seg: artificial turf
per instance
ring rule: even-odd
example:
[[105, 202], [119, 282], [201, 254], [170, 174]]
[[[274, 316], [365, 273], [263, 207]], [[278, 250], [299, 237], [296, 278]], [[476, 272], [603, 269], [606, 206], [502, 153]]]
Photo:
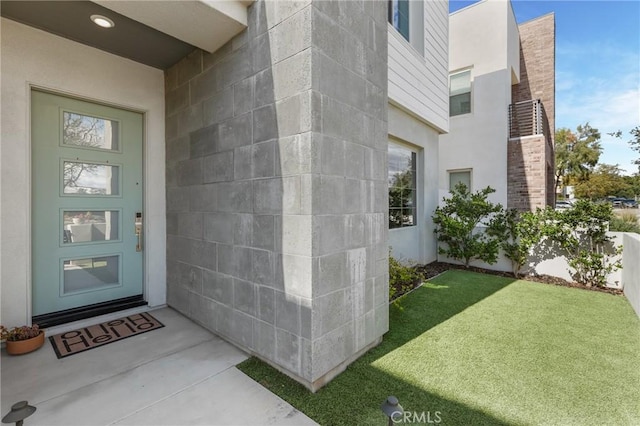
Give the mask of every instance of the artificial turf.
[[348, 369], [315, 394], [255, 358], [251, 358], [237, 367], [322, 425], [383, 425], [387, 420], [379, 408], [388, 395], [395, 395], [406, 412], [415, 413], [409, 420], [454, 425], [507, 424], [599, 424], [640, 425], [640, 321], [626, 299], [620, 296], [455, 270], [438, 276], [390, 307], [390, 329], [381, 344], [350, 365]]

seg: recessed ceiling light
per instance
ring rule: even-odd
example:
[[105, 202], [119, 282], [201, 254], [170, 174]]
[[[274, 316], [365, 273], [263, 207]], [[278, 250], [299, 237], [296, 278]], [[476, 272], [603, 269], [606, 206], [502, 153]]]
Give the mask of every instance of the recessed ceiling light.
[[111, 28], [115, 26], [114, 22], [110, 19], [104, 16], [100, 15], [91, 15], [90, 19], [97, 25], [104, 28]]

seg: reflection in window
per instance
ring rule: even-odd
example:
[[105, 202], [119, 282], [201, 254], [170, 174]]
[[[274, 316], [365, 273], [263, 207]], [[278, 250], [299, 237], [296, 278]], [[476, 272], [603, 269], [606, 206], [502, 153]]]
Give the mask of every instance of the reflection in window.
[[69, 161], [64, 161], [63, 172], [63, 194], [103, 195], [119, 195], [119, 166], [114, 166], [101, 164]]
[[63, 144], [89, 148], [109, 150], [118, 150], [118, 122], [69, 112], [63, 112]]
[[470, 192], [471, 190], [471, 170], [466, 170], [468, 171], [449, 172], [449, 191], [453, 190], [458, 183], [463, 183]]
[[397, 31], [409, 42], [409, 0], [389, 0], [388, 5], [388, 20]]
[[416, 163], [417, 154], [409, 149], [399, 145], [389, 143], [388, 154], [389, 169], [388, 176], [389, 198], [389, 229], [416, 225], [417, 188]]
[[471, 111], [471, 91], [470, 70], [450, 75], [450, 116], [453, 116], [470, 113]]
[[66, 260], [63, 261], [63, 269], [64, 273], [63, 280], [63, 294], [71, 293], [79, 291], [93, 290], [97, 290], [103, 287], [117, 285], [119, 282], [119, 256], [104, 256], [100, 257]]
[[103, 241], [109, 241], [118, 240], [119, 222], [119, 211], [64, 211], [63, 216], [63, 244]]

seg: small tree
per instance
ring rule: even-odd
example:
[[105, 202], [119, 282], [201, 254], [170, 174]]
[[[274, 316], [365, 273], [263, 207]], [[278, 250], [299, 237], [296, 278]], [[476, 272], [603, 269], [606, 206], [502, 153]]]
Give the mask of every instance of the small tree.
[[[630, 148], [640, 154], [640, 126], [636, 126], [628, 132], [632, 135], [632, 139], [628, 141]], [[619, 130], [615, 132], [609, 133], [607, 134], [614, 137], [621, 138], [622, 136], [623, 132]], [[638, 166], [638, 173], [640, 173], [640, 157], [632, 161], [632, 163]]]
[[541, 220], [541, 234], [546, 236], [558, 245], [566, 254], [569, 266], [574, 269], [573, 278], [578, 282], [587, 286], [606, 286], [606, 276], [621, 267], [620, 261], [612, 261], [613, 257], [621, 253], [621, 248], [613, 248], [613, 239], [607, 235], [608, 223], [612, 215], [612, 207], [607, 203], [596, 203], [585, 200], [578, 200], [572, 208], [561, 212], [550, 209], [543, 211], [543, 220]]
[[498, 240], [505, 255], [511, 262], [513, 275], [517, 278], [520, 270], [528, 261], [530, 252], [534, 245], [540, 242], [541, 238], [539, 216], [534, 213], [530, 212], [519, 213], [516, 209], [508, 209], [500, 212], [493, 218], [488, 229], [488, 233], [494, 236]]
[[575, 195], [579, 198], [587, 198], [593, 200], [603, 199], [610, 195], [617, 196], [625, 196], [633, 192], [628, 184], [622, 176], [622, 171], [618, 165], [599, 164], [593, 173], [585, 180], [579, 183], [575, 187]]
[[468, 268], [471, 260], [478, 259], [491, 264], [496, 263], [500, 244], [494, 236], [476, 228], [480, 226], [489, 226], [491, 216], [503, 210], [501, 204], [493, 204], [487, 200], [488, 195], [496, 191], [489, 187], [472, 194], [463, 183], [458, 183], [451, 192], [451, 197], [442, 199], [445, 203], [443, 207], [437, 207], [432, 217], [436, 227], [435, 232], [440, 242], [445, 243], [447, 247], [439, 247], [439, 253], [463, 262]]
[[564, 128], [558, 129], [555, 134], [555, 177], [556, 193], [561, 182], [564, 187], [570, 181], [575, 183], [587, 180], [593, 169], [596, 165], [602, 152], [602, 148], [600, 140], [601, 136], [598, 129], [591, 127], [588, 123], [577, 126], [575, 133], [568, 129]]

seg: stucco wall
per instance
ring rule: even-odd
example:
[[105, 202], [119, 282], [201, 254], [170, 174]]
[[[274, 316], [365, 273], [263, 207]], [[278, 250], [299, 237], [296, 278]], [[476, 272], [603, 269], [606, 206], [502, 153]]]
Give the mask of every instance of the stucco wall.
[[389, 105], [389, 130], [390, 140], [406, 144], [410, 148], [417, 152], [418, 192], [417, 196], [418, 208], [418, 215], [415, 226], [393, 229], [389, 230], [389, 243], [393, 256], [407, 263], [428, 263], [437, 260], [436, 240], [433, 233], [434, 225], [431, 217], [438, 203], [438, 131], [394, 106]]
[[480, 75], [507, 68], [510, 41], [509, 37], [518, 36], [510, 32], [509, 21], [514, 19], [509, 2], [502, 0], [484, 0], [450, 14], [449, 25], [449, 70], [453, 71], [473, 65], [475, 74]]
[[159, 70], [127, 60], [69, 40], [2, 18], [1, 39], [2, 62], [1, 67], [2, 143], [0, 148], [1, 160], [1, 248], [0, 261], [2, 288], [2, 317], [0, 322], [8, 326], [30, 323], [31, 312], [30, 213], [31, 180], [30, 125], [30, 87], [34, 86], [65, 94], [145, 112], [145, 211], [146, 215], [145, 294], [151, 306], [165, 304], [165, 216], [164, 193], [164, 92], [163, 73]]
[[[557, 248], [551, 247], [543, 242], [533, 248], [528, 261], [520, 270], [521, 274], [549, 275], [573, 282], [572, 274], [573, 270], [569, 268], [568, 262], [565, 254]], [[611, 237], [615, 246], [623, 246], [623, 257], [617, 256], [613, 257], [611, 261], [623, 260], [623, 268], [612, 272], [606, 278], [607, 286], [621, 288], [626, 280], [632, 284], [638, 280], [628, 275], [637, 269], [637, 247], [633, 247], [633, 240], [629, 252], [625, 255], [626, 248], [624, 247], [626, 235], [635, 235], [630, 233], [608, 232], [607, 236]], [[501, 251], [495, 264], [490, 264], [477, 260], [471, 261], [470, 265], [491, 270], [507, 272], [512, 272], [512, 263]], [[444, 262], [455, 264], [463, 263], [440, 254], [438, 260]], [[632, 272], [623, 272], [627, 268]], [[484, 229], [480, 227], [476, 230]]]
[[450, 117], [450, 132], [440, 137], [440, 162], [439, 166], [440, 198], [449, 192], [449, 170], [471, 169], [471, 184], [474, 191], [490, 186], [497, 191], [489, 197], [491, 201], [507, 204], [507, 165], [508, 107], [511, 102], [511, 88], [519, 57], [513, 58], [514, 48], [517, 44], [518, 35], [512, 10], [509, 2], [498, 0], [486, 0], [472, 5], [451, 14], [449, 26], [450, 46], [449, 67], [450, 73], [466, 69], [471, 70], [471, 113]]
[[510, 96], [510, 72], [504, 69], [486, 74], [475, 75], [475, 67], [472, 71], [472, 112], [450, 118], [450, 133], [440, 136], [439, 178], [441, 198], [449, 192], [449, 170], [472, 169], [471, 184], [474, 191], [490, 186], [497, 191], [488, 198], [493, 202], [499, 202], [506, 206], [507, 198], [507, 166], [508, 108]]
[[629, 301], [640, 318], [640, 261], [640, 235], [636, 233], [624, 233], [623, 238], [623, 259], [622, 284], [624, 288], [624, 292]]

